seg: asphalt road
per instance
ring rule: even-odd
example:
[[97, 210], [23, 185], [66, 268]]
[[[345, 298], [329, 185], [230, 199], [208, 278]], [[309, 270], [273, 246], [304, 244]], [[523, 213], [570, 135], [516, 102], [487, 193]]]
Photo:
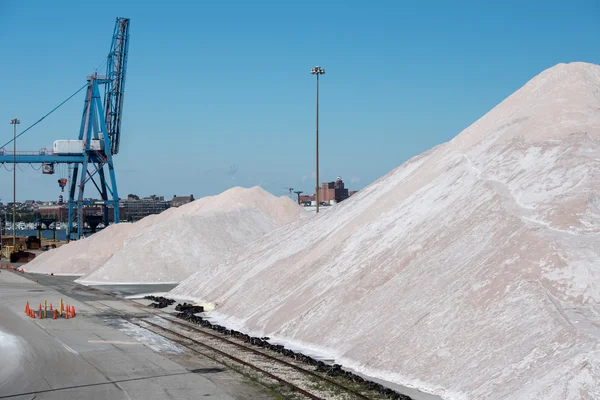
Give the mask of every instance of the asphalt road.
[[[0, 360], [0, 399], [51, 399], [55, 400], [78, 399], [94, 400], [107, 399], [147, 400], [180, 399], [268, 399], [261, 389], [248, 385], [242, 377], [208, 360], [202, 360], [171, 343], [144, 330], [129, 328], [122, 315], [143, 315], [144, 310], [133, 306], [130, 302], [83, 288], [66, 278], [55, 277], [27, 276], [4, 270], [0, 272], [0, 331], [1, 351], [3, 343], [10, 348]], [[68, 320], [32, 319], [23, 313], [26, 302], [35, 307], [45, 299], [55, 307], [61, 297], [63, 301], [76, 307], [78, 317]], [[16, 338], [17, 346], [6, 337]], [[111, 307], [120, 309], [116, 313]]]

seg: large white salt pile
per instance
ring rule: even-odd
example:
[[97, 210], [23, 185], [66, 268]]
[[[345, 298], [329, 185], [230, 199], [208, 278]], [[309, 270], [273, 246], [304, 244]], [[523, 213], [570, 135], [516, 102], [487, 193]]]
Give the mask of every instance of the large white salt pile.
[[341, 204], [307, 222], [273, 231], [224, 263], [220, 262], [180, 284], [169, 295], [212, 302], [223, 323], [323, 350], [359, 371], [393, 382], [418, 387], [451, 399], [600, 399], [600, 139], [600, 66], [583, 63], [560, 64], [543, 72], [449, 142], [412, 159]]
[[141, 230], [152, 224], [158, 216], [153, 215], [135, 223], [124, 223], [112, 225], [87, 238], [69, 243], [60, 247], [41, 254], [25, 266], [27, 272], [61, 275], [78, 275], [82, 276], [91, 272], [103, 265], [112, 255], [122, 247], [127, 240]]
[[156, 222], [129, 239], [104, 265], [77, 281], [86, 284], [127, 283], [176, 283], [188, 277], [194, 272], [202, 270], [202, 266], [224, 257], [233, 251], [259, 238], [268, 232], [280, 226], [309, 216], [299, 205], [286, 196], [278, 198], [259, 187], [248, 189], [237, 187], [215, 196], [206, 197], [177, 208], [170, 209], [157, 216]]

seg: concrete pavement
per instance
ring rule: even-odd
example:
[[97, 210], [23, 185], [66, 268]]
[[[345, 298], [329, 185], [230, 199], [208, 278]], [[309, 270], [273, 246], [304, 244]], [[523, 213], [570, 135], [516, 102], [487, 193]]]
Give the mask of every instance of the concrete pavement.
[[[133, 306], [130, 302], [91, 292], [66, 279], [58, 277], [23, 276], [3, 269], [0, 275], [0, 333], [0, 350], [11, 348], [4, 354], [13, 354], [6, 360], [0, 354], [0, 399], [98, 399], [158, 400], [167, 399], [270, 399], [260, 388], [249, 385], [243, 377], [168, 341], [143, 329], [134, 329], [123, 319], [123, 315], [144, 316], [144, 310]], [[76, 307], [78, 317], [68, 320], [32, 319], [23, 313], [27, 300], [33, 308], [45, 299], [56, 307], [61, 296], [64, 302]]]

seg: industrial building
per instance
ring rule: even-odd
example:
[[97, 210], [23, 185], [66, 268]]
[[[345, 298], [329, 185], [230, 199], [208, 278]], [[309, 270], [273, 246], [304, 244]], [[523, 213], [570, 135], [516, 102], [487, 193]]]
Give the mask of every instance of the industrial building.
[[[319, 200], [321, 204], [329, 205], [338, 203], [346, 199], [358, 191], [350, 191], [346, 188], [342, 178], [338, 176], [336, 181], [322, 183], [319, 189]], [[298, 200], [300, 204], [309, 205], [313, 204], [316, 200], [315, 194], [310, 195], [300, 195]]]
[[348, 198], [349, 196], [348, 190], [343, 183], [342, 178], [338, 176], [335, 182], [329, 182], [323, 183], [319, 189], [319, 200], [324, 203], [329, 204], [333, 204], [338, 203]]

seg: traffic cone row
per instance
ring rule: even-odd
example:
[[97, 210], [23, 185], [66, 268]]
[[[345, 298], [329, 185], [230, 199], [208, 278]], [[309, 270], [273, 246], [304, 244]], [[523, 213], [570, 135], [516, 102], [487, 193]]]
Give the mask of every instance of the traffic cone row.
[[[58, 308], [54, 310], [51, 302], [50, 305], [50, 310], [52, 313], [52, 319], [56, 319], [63, 315], [63, 312], [65, 312], [65, 319], [75, 318], [76, 314], [75, 307], [71, 305], [64, 305], [61, 301], [61, 311], [59, 312]], [[27, 302], [24, 310], [25, 314], [32, 318], [36, 318], [36, 313], [30, 306], [28, 302]], [[42, 304], [40, 302], [38, 309], [39, 314], [37, 314], [37, 318], [40, 319], [45, 318], [46, 311], [45, 308], [42, 308]]]

